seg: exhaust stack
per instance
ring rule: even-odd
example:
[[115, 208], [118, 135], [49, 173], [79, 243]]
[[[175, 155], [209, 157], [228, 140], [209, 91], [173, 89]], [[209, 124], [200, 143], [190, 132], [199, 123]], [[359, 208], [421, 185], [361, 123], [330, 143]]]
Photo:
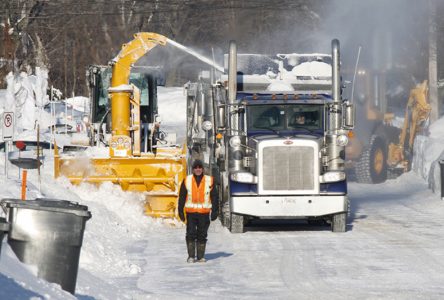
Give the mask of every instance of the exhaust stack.
[[337, 144], [337, 140], [342, 128], [342, 108], [341, 89], [340, 66], [340, 47], [339, 40], [333, 39], [331, 44], [332, 48], [332, 103], [329, 104], [328, 109], [329, 118], [326, 138], [328, 162], [327, 165], [328, 170], [335, 171], [344, 170], [344, 157], [342, 153], [344, 153], [344, 147]]
[[230, 41], [229, 52], [229, 58], [228, 81], [228, 100], [229, 104], [228, 111], [231, 117], [229, 117], [230, 123], [231, 135], [238, 135], [238, 117], [237, 113], [232, 113], [236, 109], [234, 105], [236, 103], [237, 85], [237, 46], [235, 41]]
[[[239, 125], [239, 119], [237, 102], [236, 98], [237, 90], [237, 46], [234, 41], [230, 41], [229, 56], [228, 84], [228, 112], [230, 140], [239, 140], [240, 144], [245, 143], [245, 136], [240, 136]], [[243, 169], [242, 161], [242, 157], [239, 157], [238, 153], [242, 153], [244, 151], [240, 145], [231, 145], [229, 148], [229, 162], [228, 166], [230, 171], [239, 171]]]
[[339, 41], [338, 39], [334, 39], [333, 41], [332, 39], [332, 93], [333, 101], [339, 104], [341, 95], [340, 94], [341, 89], [340, 76], [340, 46]]

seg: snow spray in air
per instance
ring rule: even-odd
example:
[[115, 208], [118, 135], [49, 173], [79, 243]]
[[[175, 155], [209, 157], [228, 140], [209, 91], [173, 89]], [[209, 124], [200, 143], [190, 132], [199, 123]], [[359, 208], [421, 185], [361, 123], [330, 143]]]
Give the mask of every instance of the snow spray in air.
[[213, 61], [207, 58], [188, 48], [172, 40], [167, 38], [167, 42], [181, 50], [195, 57], [205, 63], [215, 68], [219, 71], [223, 73], [224, 73], [224, 68]]

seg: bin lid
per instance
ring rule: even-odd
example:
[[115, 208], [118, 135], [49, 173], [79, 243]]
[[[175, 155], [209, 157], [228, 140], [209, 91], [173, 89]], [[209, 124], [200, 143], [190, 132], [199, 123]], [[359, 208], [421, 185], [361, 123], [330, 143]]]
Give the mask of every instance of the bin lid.
[[9, 223], [7, 223], [6, 219], [0, 217], [0, 231], [6, 232], [9, 231]]
[[32, 209], [57, 212], [74, 214], [78, 216], [90, 218], [91, 214], [88, 210], [88, 206], [77, 204], [79, 203], [75, 202], [64, 200], [44, 198], [38, 198], [34, 200], [26, 200], [24, 201], [20, 199], [3, 199], [0, 201], [0, 205], [7, 208], [15, 207], [16, 208]]

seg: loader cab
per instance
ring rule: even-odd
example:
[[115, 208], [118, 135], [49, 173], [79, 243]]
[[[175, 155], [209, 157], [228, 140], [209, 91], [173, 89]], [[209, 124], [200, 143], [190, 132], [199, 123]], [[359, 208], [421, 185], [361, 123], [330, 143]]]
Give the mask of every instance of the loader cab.
[[[90, 106], [92, 123], [100, 124], [104, 123], [109, 125], [111, 115], [110, 111], [111, 107], [108, 90], [111, 83], [112, 68], [108, 66], [90, 66], [88, 70], [89, 83], [91, 99], [92, 100]], [[154, 116], [158, 114], [157, 85], [162, 84], [163, 77], [161, 76], [159, 71], [146, 67], [133, 67], [130, 76], [130, 83], [135, 85], [141, 92], [140, 118], [142, 123], [154, 123]]]

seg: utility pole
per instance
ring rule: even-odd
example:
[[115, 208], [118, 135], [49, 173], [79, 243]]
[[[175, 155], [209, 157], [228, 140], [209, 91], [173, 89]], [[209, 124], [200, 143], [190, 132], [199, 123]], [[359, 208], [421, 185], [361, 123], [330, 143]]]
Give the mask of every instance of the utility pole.
[[429, 16], [429, 35], [428, 33], [429, 41], [429, 75], [428, 73], [429, 81], [429, 101], [431, 108], [430, 119], [431, 123], [435, 122], [439, 117], [439, 103], [438, 98], [437, 75], [437, 34], [436, 11], [437, 6], [436, 4], [436, 0], [428, 0]]
[[10, 33], [10, 22], [7, 16], [4, 18], [3, 37], [3, 45], [0, 45], [3, 51], [0, 55], [5, 61], [5, 65], [1, 68], [0, 73], [0, 88], [6, 88], [6, 83], [5, 79], [7, 74], [10, 72], [14, 72], [14, 63], [15, 43]]

